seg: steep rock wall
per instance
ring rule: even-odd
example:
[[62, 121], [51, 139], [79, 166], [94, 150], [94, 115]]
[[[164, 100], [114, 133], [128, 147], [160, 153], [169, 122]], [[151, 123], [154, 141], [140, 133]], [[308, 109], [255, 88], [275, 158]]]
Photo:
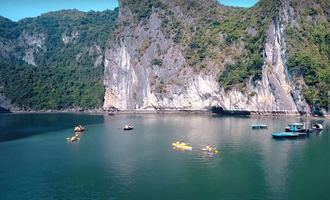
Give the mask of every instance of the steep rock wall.
[[[264, 62], [261, 81], [254, 82], [250, 80], [245, 91], [234, 89], [226, 91], [217, 83], [217, 74], [210, 72], [193, 70], [187, 63], [180, 48], [170, 39], [165, 37], [160, 28], [161, 22], [157, 12], [153, 12], [146, 22], [126, 27], [122, 30], [122, 34], [111, 43], [105, 57], [105, 70], [104, 83], [106, 91], [104, 105], [104, 109], [115, 107], [122, 110], [147, 109], [171, 109], [204, 110], [214, 106], [221, 107], [226, 110], [245, 110], [264, 113], [273, 112], [289, 113], [308, 112], [306, 104], [300, 94], [295, 88], [285, 66], [286, 62], [286, 45], [284, 32], [289, 10], [284, 3], [279, 12], [279, 17], [273, 20], [268, 29], [264, 49]], [[119, 16], [134, 23], [130, 18], [131, 14], [129, 8], [123, 8]], [[176, 12], [182, 13], [179, 7], [175, 7]], [[153, 61], [154, 59], [163, 61], [159, 63]]]
[[298, 111], [292, 95], [293, 88], [291, 86], [285, 64], [285, 53], [286, 47], [284, 33], [284, 27], [280, 20], [275, 19], [268, 29], [264, 53], [264, 65], [262, 71], [262, 80], [255, 82], [250, 81], [249, 86], [248, 85], [249, 91], [242, 92], [235, 90], [230, 91], [226, 93], [222, 92], [223, 96], [224, 108], [231, 110], [246, 110], [260, 112], [274, 112], [293, 113], [297, 113]]
[[[105, 96], [104, 109], [107, 109], [112, 106], [123, 110], [140, 109], [193, 109], [200, 110], [209, 107], [219, 105], [219, 89], [214, 78], [195, 72], [190, 68], [185, 66], [186, 62], [179, 47], [175, 45], [171, 39], [166, 39], [160, 29], [161, 22], [157, 13], [153, 13], [145, 26], [139, 26], [124, 31], [134, 36], [127, 35], [114, 42], [107, 52], [105, 58], [105, 77], [104, 82], [106, 90]], [[156, 64], [152, 62], [156, 59], [162, 59], [162, 64]]]

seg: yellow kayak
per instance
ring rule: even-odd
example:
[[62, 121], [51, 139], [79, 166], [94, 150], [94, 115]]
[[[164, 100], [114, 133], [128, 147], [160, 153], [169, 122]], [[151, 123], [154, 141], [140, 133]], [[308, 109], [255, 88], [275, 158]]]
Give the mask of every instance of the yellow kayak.
[[187, 150], [192, 150], [192, 146], [189, 145], [189, 144], [182, 142], [174, 142], [176, 143], [172, 143], [172, 146], [176, 148]]

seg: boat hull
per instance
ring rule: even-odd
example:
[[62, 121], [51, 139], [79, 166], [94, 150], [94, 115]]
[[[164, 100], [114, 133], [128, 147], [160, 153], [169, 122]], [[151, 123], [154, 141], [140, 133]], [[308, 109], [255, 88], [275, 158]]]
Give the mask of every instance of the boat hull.
[[294, 138], [299, 136], [299, 134], [294, 132], [275, 132], [277, 133], [272, 133], [272, 137], [275, 138]]
[[293, 132], [304, 133], [308, 133], [309, 131], [309, 129], [303, 129], [293, 130], [287, 127], [285, 128], [285, 132]]
[[272, 133], [272, 137], [275, 138], [291, 138], [306, 137], [310, 134], [306, 133], [294, 132], [274, 132], [276, 133]]
[[267, 129], [267, 126], [256, 126], [252, 125], [251, 128], [254, 129]]
[[78, 128], [77, 130], [75, 127], [74, 132], [84, 132], [86, 130], [84, 128], [80, 129]]
[[74, 132], [81, 133], [79, 132], [84, 132], [86, 130], [74, 130]]

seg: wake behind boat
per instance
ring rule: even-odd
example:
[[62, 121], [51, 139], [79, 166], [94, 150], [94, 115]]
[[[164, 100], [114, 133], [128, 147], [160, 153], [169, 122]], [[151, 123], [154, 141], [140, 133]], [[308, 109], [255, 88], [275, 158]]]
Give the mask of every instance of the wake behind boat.
[[80, 134], [75, 134], [74, 136], [67, 138], [67, 141], [73, 143], [74, 142], [78, 142], [80, 139]]

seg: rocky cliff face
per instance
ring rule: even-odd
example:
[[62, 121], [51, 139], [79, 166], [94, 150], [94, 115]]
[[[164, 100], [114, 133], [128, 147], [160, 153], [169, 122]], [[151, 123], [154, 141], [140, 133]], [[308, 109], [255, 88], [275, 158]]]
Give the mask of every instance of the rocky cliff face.
[[[283, 1], [275, 16], [267, 26], [263, 53], [262, 79], [255, 81], [250, 78], [244, 91], [234, 88], [225, 91], [217, 81], [219, 70], [194, 70], [189, 64], [184, 56], [182, 45], [175, 43], [172, 38], [167, 38], [161, 27], [162, 23], [161, 15], [163, 11], [153, 8], [150, 15], [146, 20], [134, 21], [132, 12], [125, 1], [120, 1], [121, 6], [119, 20], [124, 21], [130, 21], [130, 25], [122, 26], [121, 33], [110, 45], [105, 57], [105, 76], [104, 83], [106, 90], [104, 108], [115, 107], [123, 110], [144, 109], [181, 109], [204, 110], [213, 107], [220, 107], [226, 110], [245, 110], [257, 112], [280, 112], [287, 113], [310, 112], [304, 99], [292, 85], [292, 80], [286, 67], [286, 48], [285, 31], [286, 23], [290, 19], [287, 1]], [[195, 19], [182, 11], [180, 6], [175, 5], [175, 1], [171, 1], [170, 10], [179, 16], [193, 22]]]
[[119, 10], [87, 13], [72, 10], [47, 13], [36, 18], [23, 19], [16, 23], [0, 16], [0, 86], [2, 90], [0, 94], [0, 107], [14, 109], [32, 110], [84, 109], [103, 108], [107, 110], [113, 107], [123, 110], [206, 110], [216, 107], [231, 111], [249, 111], [259, 113], [314, 113], [314, 103], [320, 106], [324, 114], [330, 103], [327, 93], [330, 89], [330, 25], [330, 3], [326, 0], [311, 1], [305, 0], [260, 0], [253, 8], [244, 9], [221, 6], [217, 0], [119, 0]]
[[[105, 77], [104, 82], [106, 89], [104, 108], [114, 107], [125, 110], [140, 109], [192, 109], [201, 110], [213, 106], [217, 106], [220, 101], [220, 91], [213, 75], [195, 72], [188, 66], [186, 61], [179, 46], [175, 44], [172, 40], [165, 37], [160, 28], [161, 22], [157, 12], [153, 12], [145, 25], [124, 27], [123, 35], [113, 42], [106, 54], [105, 59]], [[123, 12], [122, 15], [127, 15]]]
[[265, 44], [264, 45], [264, 64], [262, 68], [262, 80], [255, 82], [250, 81], [249, 86], [249, 92], [254, 92], [252, 97], [248, 95], [250, 93], [243, 93], [234, 90], [224, 94], [223, 102], [225, 102], [224, 109], [244, 109], [257, 112], [303, 113], [310, 113], [309, 107], [306, 103], [303, 97], [293, 86], [294, 85], [291, 77], [286, 67], [286, 55], [287, 47], [286, 49], [285, 29], [286, 25], [290, 19], [289, 12], [288, 1], [283, 1], [278, 13], [278, 17], [274, 18], [268, 27]]

